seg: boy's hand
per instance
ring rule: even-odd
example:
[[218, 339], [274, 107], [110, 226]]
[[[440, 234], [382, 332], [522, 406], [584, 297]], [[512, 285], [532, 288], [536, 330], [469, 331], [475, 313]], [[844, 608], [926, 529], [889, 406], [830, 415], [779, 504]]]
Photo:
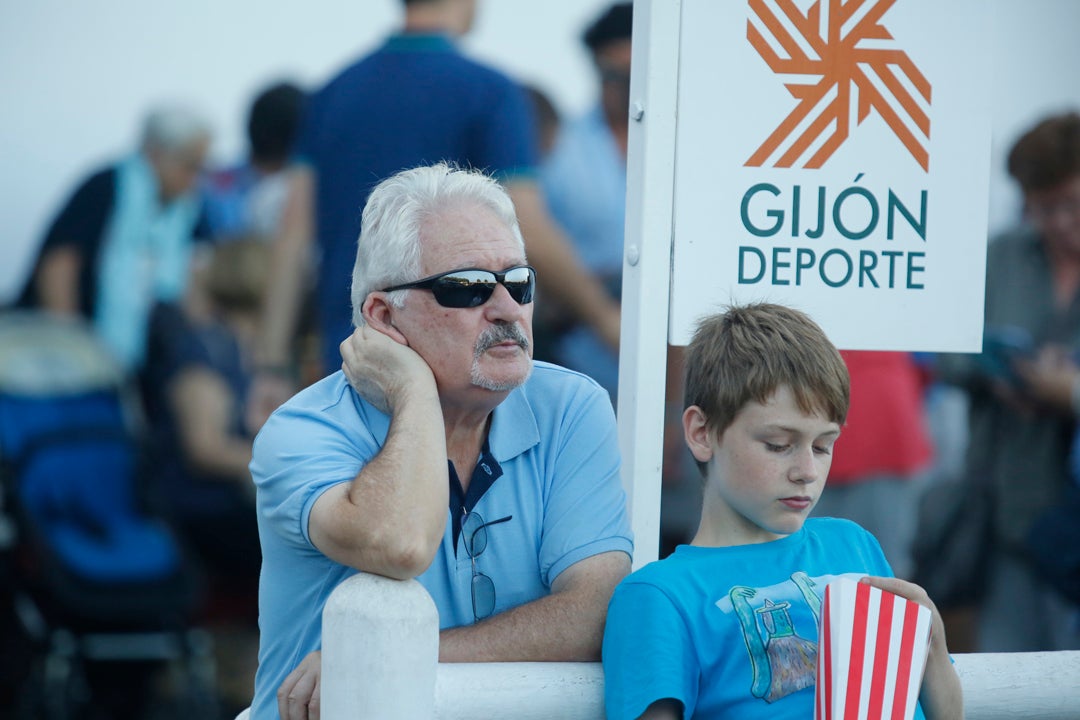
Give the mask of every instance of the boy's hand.
[[860, 581], [917, 603], [931, 610], [932, 616], [931, 651], [935, 643], [939, 644], [947, 653], [943, 623], [939, 612], [927, 593], [922, 587], [914, 583], [893, 577], [864, 576]]
[[864, 576], [860, 581], [885, 591], [890, 592], [927, 607], [936, 613], [936, 608], [926, 592], [922, 587], [914, 583], [895, 577], [873, 576]]
[[931, 614], [931, 633], [930, 644], [920, 697], [920, 702], [928, 720], [961, 720], [963, 716], [962, 692], [959, 679], [949, 657], [942, 617], [927, 593], [920, 585], [897, 578], [866, 576], [859, 581], [930, 608]]

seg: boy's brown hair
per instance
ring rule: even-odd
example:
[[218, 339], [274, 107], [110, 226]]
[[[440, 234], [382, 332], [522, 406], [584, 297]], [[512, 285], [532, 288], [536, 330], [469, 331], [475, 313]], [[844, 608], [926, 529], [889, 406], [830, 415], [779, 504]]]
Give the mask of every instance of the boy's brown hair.
[[700, 322], [686, 353], [685, 407], [698, 406], [704, 414], [708, 428], [720, 436], [748, 402], [765, 403], [782, 384], [790, 388], [800, 409], [805, 413], [817, 412], [841, 426], [845, 421], [850, 402], [850, 386], [847, 368], [838, 351], [818, 325], [804, 313], [781, 305], [758, 303], [731, 307]]

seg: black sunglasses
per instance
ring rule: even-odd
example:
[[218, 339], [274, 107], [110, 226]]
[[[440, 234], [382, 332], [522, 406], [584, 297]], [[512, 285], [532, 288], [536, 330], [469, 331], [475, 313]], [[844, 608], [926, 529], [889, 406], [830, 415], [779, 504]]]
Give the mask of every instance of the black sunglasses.
[[467, 268], [449, 271], [411, 282], [384, 288], [383, 292], [410, 289], [426, 289], [431, 291], [439, 305], [452, 308], [468, 308], [480, 306], [487, 302], [493, 294], [497, 284], [502, 284], [517, 303], [523, 305], [532, 302], [535, 290], [536, 276], [535, 269], [527, 265], [523, 265], [510, 268], [502, 272], [497, 272], [475, 268]]
[[462, 518], [462, 527], [463, 543], [472, 565], [471, 595], [475, 621], [479, 621], [491, 615], [494, 609], [496, 597], [494, 583], [489, 576], [477, 570], [476, 563], [477, 557], [484, 552], [488, 544], [487, 528], [511, 520], [513, 516], [506, 516], [486, 523], [477, 512], [469, 512]]

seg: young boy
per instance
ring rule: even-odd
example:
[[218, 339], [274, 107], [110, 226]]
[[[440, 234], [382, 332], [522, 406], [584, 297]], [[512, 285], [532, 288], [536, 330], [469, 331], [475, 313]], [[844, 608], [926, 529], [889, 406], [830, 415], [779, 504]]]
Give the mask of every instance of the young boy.
[[636, 718], [813, 719], [818, 627], [825, 584], [846, 575], [923, 604], [932, 610], [932, 640], [919, 702], [927, 718], [962, 718], [961, 688], [949, 657], [940, 616], [922, 588], [894, 577], [877, 541], [855, 523], [833, 518], [806, 519], [824, 488], [833, 449], [850, 403], [848, 374], [841, 357], [818, 326], [804, 314], [775, 304], [734, 307], [701, 323], [687, 351], [684, 435], [704, 477], [702, 518], [695, 538], [667, 558], [634, 572], [618, 586], [610, 603], [603, 647], [606, 709], [609, 720]]

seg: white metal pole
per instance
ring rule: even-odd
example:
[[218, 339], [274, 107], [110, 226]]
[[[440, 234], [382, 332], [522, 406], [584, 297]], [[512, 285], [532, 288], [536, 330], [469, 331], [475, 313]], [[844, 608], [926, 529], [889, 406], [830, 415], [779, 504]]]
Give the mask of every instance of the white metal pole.
[[334, 589], [324, 608], [321, 687], [322, 717], [328, 720], [356, 720], [360, 718], [379, 718], [383, 720], [428, 720], [434, 717], [436, 673], [438, 664], [438, 614], [430, 595], [416, 580], [399, 581], [360, 572]]
[[634, 3], [626, 229], [624, 253], [618, 408], [620, 445], [623, 461], [623, 482], [629, 499], [632, 526], [635, 536], [634, 569], [658, 558], [670, 280], [672, 244], [677, 81], [681, 0], [638, 0]]

